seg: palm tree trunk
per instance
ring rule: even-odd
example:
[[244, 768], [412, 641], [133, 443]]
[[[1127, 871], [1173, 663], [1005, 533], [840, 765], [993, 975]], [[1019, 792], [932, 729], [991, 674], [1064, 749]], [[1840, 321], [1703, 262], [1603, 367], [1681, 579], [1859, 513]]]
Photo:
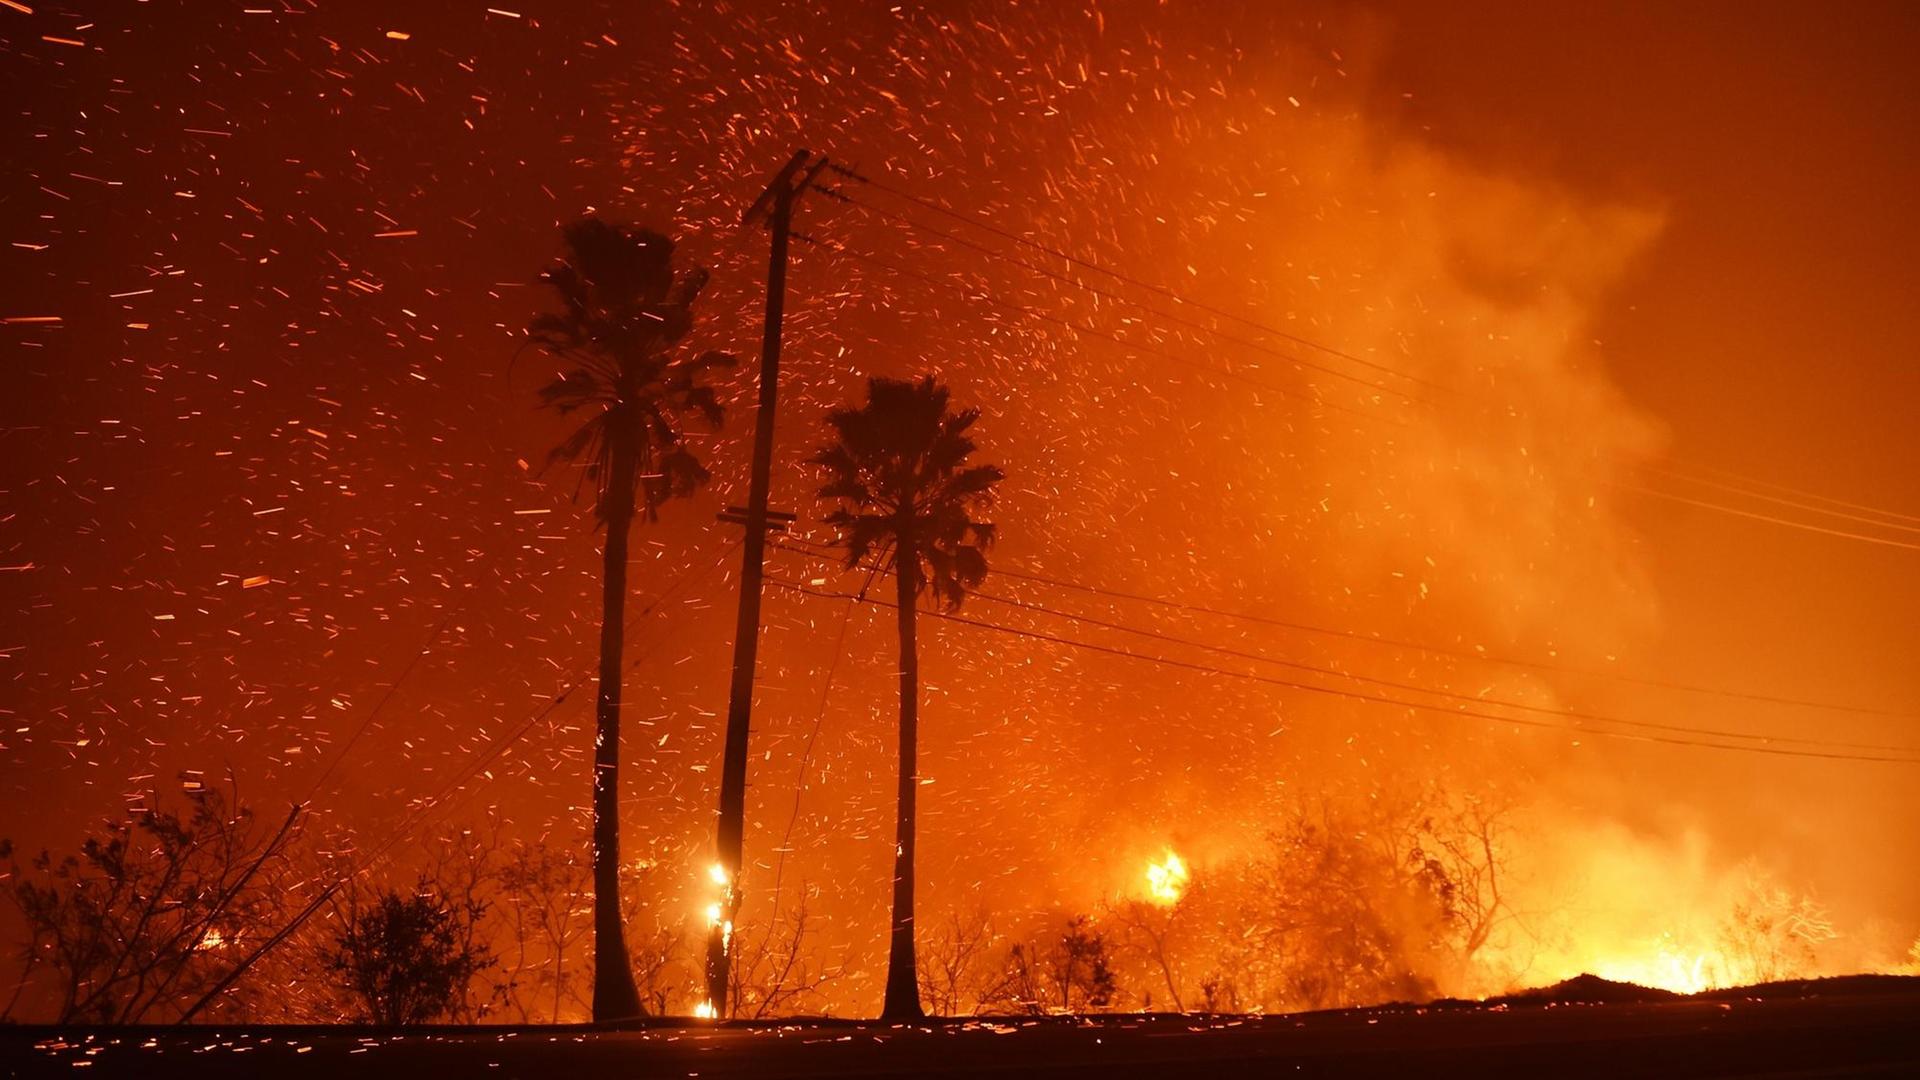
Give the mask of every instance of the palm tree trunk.
[[591, 1016], [597, 1021], [624, 1019], [639, 1015], [641, 1010], [624, 937], [619, 894], [619, 857], [618, 770], [620, 755], [620, 715], [628, 538], [634, 510], [633, 495], [637, 463], [632, 452], [615, 446], [609, 480], [603, 576], [603, 604], [596, 718], [593, 801], [594, 978]]
[[918, 557], [911, 537], [901, 536], [896, 547], [897, 616], [900, 641], [900, 713], [896, 853], [893, 887], [890, 950], [882, 1013], [882, 1019], [916, 1019], [924, 1016], [919, 999], [915, 952], [914, 891], [915, 820], [917, 789], [917, 669], [916, 612]]

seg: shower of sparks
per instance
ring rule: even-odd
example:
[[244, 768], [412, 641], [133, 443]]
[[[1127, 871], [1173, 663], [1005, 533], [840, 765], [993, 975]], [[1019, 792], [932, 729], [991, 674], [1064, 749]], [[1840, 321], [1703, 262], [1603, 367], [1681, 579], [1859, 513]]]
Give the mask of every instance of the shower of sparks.
[[[828, 538], [807, 460], [868, 375], [937, 372], [980, 418], [981, 458], [1003, 465], [997, 575], [961, 613], [1027, 636], [924, 618], [920, 927], [981, 905], [1006, 914], [1005, 941], [1140, 890], [1138, 853], [1205, 827], [1205, 890], [1171, 849], [1145, 869], [1147, 899], [1182, 913], [1215, 891], [1212, 867], [1266, 857], [1278, 823], [1306, 807], [1419, 790], [1436, 806], [1512, 805], [1517, 903], [1539, 912], [1609, 911], [1604, 931], [1545, 914], [1527, 943], [1498, 938], [1448, 992], [1497, 990], [1526, 953], [1530, 977], [1568, 975], [1605, 959], [1684, 983], [1640, 879], [1657, 876], [1705, 914], [1727, 909], [1732, 866], [1748, 852], [1744, 762], [1687, 759], [1598, 722], [1473, 722], [1430, 707], [1460, 698], [1806, 734], [1805, 712], [1605, 683], [1581, 672], [1645, 670], [1661, 615], [1621, 494], [1664, 437], [1610, 382], [1591, 328], [1604, 299], [1661, 235], [1662, 210], [1468, 164], [1416, 136], [1405, 97], [1372, 82], [1364, 22], [1235, 14], [1235, 34], [1170, 8], [1011, 6], [988, 19], [889, 5], [456, 5], [393, 29], [381, 4], [294, 4], [211, 22], [165, 4], [107, 5], [84, 20], [62, 7], [0, 0], [0, 53], [14, 70], [4, 337], [11, 402], [5, 459], [4, 807], [23, 848], [72, 847], [79, 827], [199, 769], [269, 817], [317, 783], [301, 851], [332, 857], [414, 829], [390, 876], [489, 821], [511, 840], [585, 850], [601, 538], [575, 469], [541, 466], [564, 429], [533, 400], [552, 365], [520, 348], [561, 223], [589, 212], [665, 227], [714, 281], [700, 302], [699, 347], [757, 356], [766, 235], [739, 215], [796, 145], [976, 220], [1252, 318], [1260, 331], [1100, 276], [836, 173], [801, 198], [791, 276], [773, 502], [798, 520], [769, 556], [768, 589], [741, 880], [709, 861], [737, 574], [710, 566], [738, 532], [715, 514], [745, 498], [753, 366], [726, 375], [727, 426], [693, 440], [715, 483], [633, 533], [622, 837], [646, 861], [626, 887], [633, 938], [696, 932], [736, 895], [742, 948], [804, 898], [811, 954], [838, 973], [800, 1008], [869, 1012], [885, 973], [897, 640], [882, 584], [808, 554]], [[1342, 698], [1387, 679], [1451, 697]], [[1709, 795], [1666, 814], [1677, 776]], [[842, 660], [833, 629], [852, 603]]]

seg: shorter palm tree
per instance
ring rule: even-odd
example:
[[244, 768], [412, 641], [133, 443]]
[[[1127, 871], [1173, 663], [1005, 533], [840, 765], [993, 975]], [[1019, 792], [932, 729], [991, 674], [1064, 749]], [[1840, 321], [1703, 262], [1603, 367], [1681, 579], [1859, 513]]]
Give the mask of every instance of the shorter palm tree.
[[889, 960], [882, 1013], [885, 1019], [911, 1019], [924, 1015], [919, 1001], [914, 934], [914, 869], [917, 774], [917, 603], [923, 590], [950, 612], [987, 576], [985, 552], [995, 539], [994, 525], [974, 519], [973, 514], [991, 504], [994, 486], [1005, 476], [997, 466], [966, 464], [976, 447], [967, 433], [979, 416], [979, 409], [948, 411], [949, 390], [929, 376], [914, 382], [882, 378], [869, 379], [867, 402], [859, 408], [833, 410], [827, 418], [838, 439], [811, 459], [828, 478], [818, 495], [841, 504], [825, 520], [839, 530], [849, 566], [859, 565], [871, 553], [891, 544], [896, 581], [900, 664], [900, 717], [896, 848]]

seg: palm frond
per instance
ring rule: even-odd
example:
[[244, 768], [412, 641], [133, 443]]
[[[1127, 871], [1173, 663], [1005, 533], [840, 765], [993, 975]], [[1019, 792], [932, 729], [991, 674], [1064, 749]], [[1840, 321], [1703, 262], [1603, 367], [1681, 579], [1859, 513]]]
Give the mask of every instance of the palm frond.
[[977, 497], [991, 502], [992, 488], [1004, 478], [1004, 472], [996, 466], [987, 465], [967, 468], [952, 474], [943, 484], [943, 497], [956, 501], [966, 501]]
[[808, 459], [823, 474], [819, 497], [840, 504], [824, 519], [838, 531], [850, 565], [858, 565], [874, 547], [891, 542], [912, 553], [926, 571], [914, 575], [939, 603], [951, 610], [960, 606], [967, 592], [978, 587], [988, 574], [985, 553], [996, 535], [992, 524], [974, 520], [971, 513], [992, 503], [992, 489], [1005, 475], [997, 466], [965, 466], [976, 447], [966, 433], [980, 415], [976, 409], [948, 412], [949, 391], [930, 377], [909, 381], [875, 377], [868, 382], [866, 403], [858, 407], [831, 410], [826, 419], [836, 438]]
[[706, 484], [712, 475], [695, 456], [683, 447], [676, 446], [655, 457], [652, 470], [641, 477], [646, 519], [651, 522], [657, 520], [658, 508], [671, 499], [685, 497]]
[[597, 377], [594, 373], [581, 368], [563, 372], [539, 391], [542, 404], [559, 412], [563, 415], [590, 405], [609, 407], [618, 401], [617, 392], [604, 380]]
[[[716, 391], [702, 380], [705, 373], [733, 362], [727, 354], [709, 351], [682, 358], [670, 350], [692, 328], [694, 303], [710, 277], [702, 268], [675, 274], [673, 241], [656, 231], [623, 228], [590, 216], [563, 228], [566, 255], [542, 275], [559, 300], [560, 311], [536, 315], [527, 327], [527, 340], [563, 365], [557, 376], [539, 391], [541, 404], [563, 414], [595, 409], [600, 411], [554, 449], [548, 460], [581, 462], [583, 483], [593, 484], [598, 512], [604, 521], [614, 509], [639, 504], [650, 521], [667, 500], [687, 495], [710, 480], [707, 470], [681, 442], [680, 422], [691, 415], [717, 428], [725, 416]], [[607, 486], [615, 476], [633, 476], [633, 490], [612, 493]], [[626, 463], [614, 469], [616, 454]]]

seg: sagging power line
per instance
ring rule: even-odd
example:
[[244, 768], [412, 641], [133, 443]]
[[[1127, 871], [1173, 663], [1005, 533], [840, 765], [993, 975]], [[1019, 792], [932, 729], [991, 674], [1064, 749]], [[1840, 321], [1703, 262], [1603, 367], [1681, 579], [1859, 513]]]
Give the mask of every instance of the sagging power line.
[[[950, 612], [928, 610], [921, 613], [930, 617], [1027, 639], [1043, 641], [1154, 664], [1364, 702], [1506, 724], [1631, 741], [1789, 757], [1895, 764], [1920, 765], [1920, 758], [1912, 758], [1719, 743], [1648, 733], [1613, 731], [1441, 706], [1334, 688], [1126, 650], [1049, 633], [1021, 629]], [[768, 577], [769, 583], [798, 594], [844, 600], [856, 594], [826, 591], [790, 579]], [[869, 597], [858, 602], [889, 608], [897, 606], [883, 599]]]
[[1179, 636], [998, 595], [975, 589], [970, 596], [992, 603], [1194, 649], [1350, 681], [1488, 707], [1494, 707], [1582, 721], [1715, 738], [1748, 740], [1766, 743], [1784, 743], [1850, 750], [1869, 750], [1920, 755], [1920, 746], [1862, 743], [1763, 734], [1648, 721], [1460, 693], [1419, 684], [1354, 673]]
[[[1191, 601], [1173, 599], [1035, 573], [1029, 570], [1001, 565], [994, 568], [994, 575], [1115, 599], [1312, 634], [1338, 637], [1371, 645], [1395, 648], [1477, 662], [1615, 681], [1635, 685], [1784, 706], [1918, 720], [1916, 714], [1854, 705], [1782, 696], [1682, 682], [1644, 678], [1594, 668], [1518, 658], [1475, 650], [1452, 648], [1218, 607]], [[824, 558], [833, 558], [833, 550], [800, 537], [785, 537], [781, 544]]]
[[[980, 217], [964, 214], [899, 187], [836, 164], [827, 171], [1020, 246], [1172, 302], [1267, 333], [1302, 346], [1450, 394], [1461, 392], [1397, 368], [1382, 364], [1191, 297], [1165, 285], [1141, 279], [1105, 263], [1016, 233]], [[1101, 297], [1281, 359], [1386, 392], [1401, 393], [1350, 374], [1310, 362], [1091, 283], [1074, 274], [1053, 270], [839, 191], [815, 189], [874, 214]], [[1761, 513], [1709, 500], [1616, 483], [1618, 489], [1708, 509], [1735, 517], [1832, 537], [1918, 551], [1920, 544]], [[1811, 493], [1702, 466], [1694, 466], [1747, 483], [1893, 519], [1889, 522], [1791, 502], [1728, 485], [1735, 493], [1797, 507], [1806, 512], [1859, 520], [1879, 528], [1918, 532], [1909, 523], [1920, 524], [1920, 517]], [[1096, 334], [1138, 350], [1149, 351], [1111, 335], [1055, 319], [982, 290], [973, 290], [974, 296], [1080, 332]], [[892, 266], [893, 271], [909, 274], [940, 287], [954, 288], [954, 284]], [[841, 249], [853, 257], [883, 266], [883, 261], [866, 253]], [[1385, 424], [1396, 422], [1377, 414], [1345, 410]], [[1431, 405], [1432, 401], [1407, 394], [1407, 401]], [[1332, 407], [1340, 406], [1315, 398], [1316, 404]], [[1646, 469], [1641, 462], [1624, 462], [1632, 467]]]

